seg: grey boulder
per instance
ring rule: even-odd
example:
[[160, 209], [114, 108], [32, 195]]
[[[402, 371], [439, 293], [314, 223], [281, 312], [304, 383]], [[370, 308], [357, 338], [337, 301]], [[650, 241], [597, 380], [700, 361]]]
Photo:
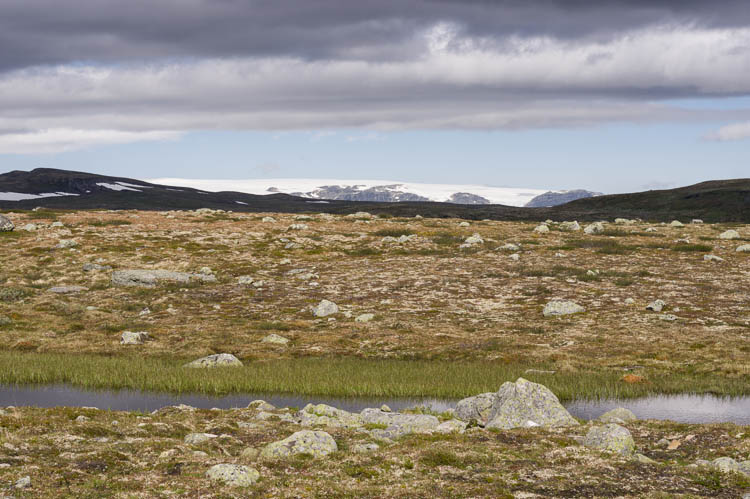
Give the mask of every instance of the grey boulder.
[[306, 454], [311, 455], [316, 458], [325, 456], [338, 450], [338, 446], [331, 435], [323, 431], [302, 430], [293, 434], [285, 439], [268, 444], [261, 452], [261, 457], [269, 459], [280, 458], [284, 458], [299, 454]]
[[638, 420], [633, 412], [627, 409], [623, 408], [616, 408], [602, 414], [597, 420], [601, 422], [608, 423], [625, 423]]
[[238, 358], [231, 354], [225, 353], [216, 354], [197, 359], [185, 365], [184, 367], [197, 368], [229, 367], [239, 367], [243, 365], [241, 361]]
[[458, 402], [455, 411], [455, 416], [459, 419], [465, 421], [476, 421], [480, 424], [486, 424], [495, 399], [495, 392], [488, 392], [463, 399]]
[[587, 447], [625, 456], [632, 455], [635, 450], [635, 444], [631, 434], [627, 429], [617, 424], [612, 423], [601, 426], [596, 426], [590, 429], [584, 438], [583, 445]]
[[0, 232], [6, 232], [13, 231], [15, 227], [13, 223], [6, 217], [2, 215], [0, 215]]
[[560, 403], [558, 399], [548, 388], [543, 385], [531, 382], [519, 377], [516, 382], [507, 382], [502, 385], [496, 394], [488, 419], [487, 428], [507, 429], [538, 426], [549, 427], [573, 426], [579, 424]]
[[543, 314], [545, 317], [567, 315], [585, 312], [585, 308], [572, 301], [562, 300], [553, 300], [546, 304], [543, 310]]
[[227, 464], [219, 464], [213, 466], [207, 471], [206, 475], [210, 480], [221, 482], [229, 486], [238, 487], [246, 487], [255, 484], [260, 477], [259, 471], [243, 465]]
[[111, 278], [112, 284], [122, 286], [155, 287], [160, 281], [174, 282], [183, 284], [187, 284], [192, 280], [198, 281], [203, 283], [216, 281], [216, 276], [208, 274], [195, 274], [162, 270], [152, 270], [132, 269], [128, 270], [113, 271]]

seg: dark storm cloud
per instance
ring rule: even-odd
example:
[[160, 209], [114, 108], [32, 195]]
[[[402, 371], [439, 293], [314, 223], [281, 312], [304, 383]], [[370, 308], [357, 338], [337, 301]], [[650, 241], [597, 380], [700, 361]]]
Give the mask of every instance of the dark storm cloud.
[[78, 61], [105, 63], [172, 58], [287, 56], [312, 60], [321, 59], [395, 60], [417, 56], [421, 47], [413, 34], [441, 22], [453, 23], [463, 36], [483, 39], [488, 44], [501, 43], [505, 37], [547, 35], [564, 39], [592, 38], [605, 39], [622, 31], [662, 24], [689, 23], [708, 28], [745, 26], [750, 24], [750, 9], [746, 1], [709, 2], [702, 0], [667, 1], [511, 0], [490, 1], [474, 0], [301, 0], [295, 1], [273, 0], [3, 0], [0, 4], [0, 70], [47, 64], [60, 64]]

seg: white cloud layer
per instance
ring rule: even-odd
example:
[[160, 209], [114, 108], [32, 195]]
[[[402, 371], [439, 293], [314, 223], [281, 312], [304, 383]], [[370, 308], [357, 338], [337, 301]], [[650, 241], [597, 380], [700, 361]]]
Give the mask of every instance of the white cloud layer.
[[750, 139], [750, 120], [749, 122], [735, 123], [721, 127], [713, 133], [708, 136], [708, 139], [720, 141], [733, 141], [746, 139]]
[[[707, 111], [678, 109], [658, 102], [664, 98], [703, 97], [750, 94], [750, 28], [703, 28], [683, 25], [643, 28], [606, 40], [514, 36], [500, 40], [465, 36], [451, 23], [440, 23], [422, 33], [423, 49], [419, 55], [401, 60], [376, 61], [363, 59], [306, 60], [292, 57], [222, 58], [109, 66], [81, 65], [30, 68], [0, 74], [0, 153], [43, 153], [65, 151], [94, 145], [172, 139], [181, 131], [216, 129], [266, 130], [364, 128], [373, 130], [416, 129], [515, 129], [586, 126], [609, 122], [636, 122], [702, 119]], [[712, 118], [749, 119], [750, 115], [715, 111]], [[720, 141], [740, 132], [731, 126], [717, 132]]]

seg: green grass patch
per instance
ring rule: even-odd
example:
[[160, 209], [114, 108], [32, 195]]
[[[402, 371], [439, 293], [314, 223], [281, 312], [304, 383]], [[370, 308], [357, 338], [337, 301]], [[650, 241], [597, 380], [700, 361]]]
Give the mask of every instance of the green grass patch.
[[[162, 392], [219, 395], [234, 393], [286, 393], [338, 397], [421, 397], [460, 398], [480, 393], [497, 390], [503, 382], [523, 377], [546, 385], [563, 400], [604, 397], [613, 398], [637, 397], [657, 393], [713, 393], [725, 395], [750, 395], [750, 386], [742, 377], [730, 378], [687, 369], [679, 372], [643, 372], [650, 383], [628, 385], [622, 381], [622, 371], [609, 369], [563, 372], [555, 374], [523, 374], [531, 366], [521, 363], [478, 361], [463, 362], [424, 360], [373, 360], [350, 358], [308, 358], [250, 362], [238, 368], [193, 369], [181, 367], [188, 359], [129, 356], [113, 357], [82, 354], [31, 353], [4, 350], [0, 354], [0, 384], [67, 384], [88, 389], [127, 389]], [[555, 369], [554, 364], [545, 365], [535, 364], [538, 369]]]
[[713, 248], [712, 246], [704, 244], [678, 244], [672, 247], [672, 251], [687, 252], [710, 252]]
[[98, 220], [90, 222], [89, 225], [95, 227], [118, 226], [131, 225], [132, 223], [131, 221], [120, 219], [114, 219], [110, 220]]

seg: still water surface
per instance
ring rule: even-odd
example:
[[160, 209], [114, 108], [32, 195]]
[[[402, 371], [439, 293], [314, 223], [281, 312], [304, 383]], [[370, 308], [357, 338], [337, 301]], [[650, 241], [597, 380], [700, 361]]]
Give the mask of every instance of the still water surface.
[[[323, 403], [356, 413], [366, 407], [378, 407], [384, 403], [396, 411], [420, 405], [429, 407], [440, 412], [455, 407], [456, 401], [425, 398], [346, 398], [277, 394], [246, 394], [218, 397], [190, 394], [175, 395], [134, 391], [130, 390], [110, 391], [83, 390], [65, 385], [37, 386], [16, 386], [0, 385], [0, 406], [25, 406], [48, 407], [64, 406], [81, 407], [87, 406], [113, 410], [152, 411], [166, 406], [184, 404], [200, 408], [223, 408], [246, 407], [252, 400], [263, 399], [278, 407], [302, 407], [309, 403]], [[575, 401], [564, 404], [573, 416], [584, 419], [593, 419], [613, 408], [624, 407], [633, 411], [639, 419], [665, 419], [687, 423], [706, 423], [729, 422], [750, 426], [750, 397], [737, 397], [733, 398], [688, 394], [684, 395], [660, 395], [636, 399], [618, 400]]]

